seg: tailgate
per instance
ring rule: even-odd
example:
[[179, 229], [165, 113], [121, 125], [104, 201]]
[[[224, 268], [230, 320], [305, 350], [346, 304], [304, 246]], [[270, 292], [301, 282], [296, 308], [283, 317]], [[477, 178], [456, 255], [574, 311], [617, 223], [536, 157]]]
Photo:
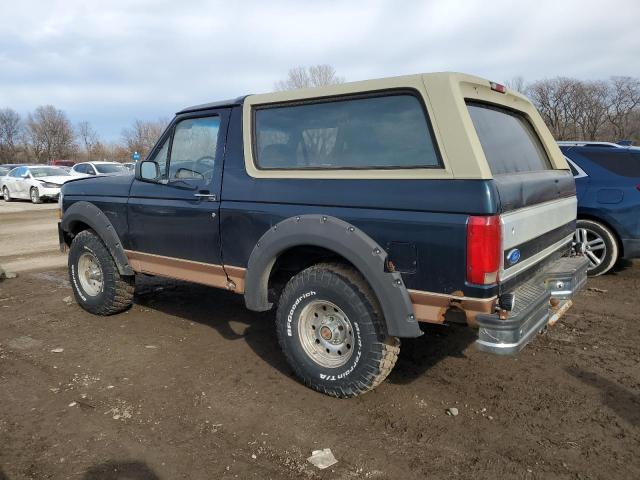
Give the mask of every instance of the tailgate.
[[494, 183], [499, 196], [502, 231], [503, 255], [499, 277], [502, 291], [532, 274], [550, 257], [557, 256], [570, 245], [574, 233], [577, 208], [574, 180], [569, 170], [554, 168], [549, 156], [549, 146], [545, 146], [525, 113], [500, 105], [467, 100], [467, 106], [485, 157], [494, 179]]

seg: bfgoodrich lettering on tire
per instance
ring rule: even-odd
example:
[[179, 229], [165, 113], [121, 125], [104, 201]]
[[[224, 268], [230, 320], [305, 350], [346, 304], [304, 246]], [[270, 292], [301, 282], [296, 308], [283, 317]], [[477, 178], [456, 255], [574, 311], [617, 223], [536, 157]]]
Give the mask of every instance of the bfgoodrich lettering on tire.
[[351, 267], [339, 264], [318, 264], [299, 273], [288, 282], [279, 300], [277, 315], [277, 331], [280, 345], [289, 363], [298, 377], [308, 386], [325, 394], [338, 397], [352, 397], [373, 389], [387, 377], [396, 362], [399, 351], [399, 339], [386, 335], [378, 303], [371, 289], [360, 273]]
[[135, 287], [135, 281], [134, 277], [121, 276], [111, 255], [99, 237], [91, 230], [86, 230], [79, 233], [72, 242], [68, 259], [70, 281], [77, 303], [86, 310], [92, 313], [100, 315], [110, 315], [123, 311], [131, 306]]

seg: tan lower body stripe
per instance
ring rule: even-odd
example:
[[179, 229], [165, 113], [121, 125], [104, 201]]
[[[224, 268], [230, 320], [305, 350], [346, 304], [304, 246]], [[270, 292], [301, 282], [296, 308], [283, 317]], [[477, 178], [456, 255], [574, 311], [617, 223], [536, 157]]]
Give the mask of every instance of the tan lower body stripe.
[[229, 290], [240, 294], [244, 293], [244, 280], [246, 268], [231, 266], [225, 266], [175, 258], [129, 250], [124, 251], [133, 270], [137, 272], [183, 280]]

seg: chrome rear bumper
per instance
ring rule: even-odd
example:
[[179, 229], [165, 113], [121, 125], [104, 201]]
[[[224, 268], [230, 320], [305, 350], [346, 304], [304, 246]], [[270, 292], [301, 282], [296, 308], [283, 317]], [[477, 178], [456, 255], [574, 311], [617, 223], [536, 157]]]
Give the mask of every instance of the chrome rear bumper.
[[553, 324], [571, 307], [573, 296], [586, 285], [588, 261], [584, 257], [562, 258], [550, 265], [532, 279], [514, 289], [515, 301], [513, 309], [505, 315], [498, 313], [477, 315], [477, 322], [479, 327], [477, 345], [480, 350], [502, 355], [513, 355], [520, 351], [534, 336], [549, 324]]

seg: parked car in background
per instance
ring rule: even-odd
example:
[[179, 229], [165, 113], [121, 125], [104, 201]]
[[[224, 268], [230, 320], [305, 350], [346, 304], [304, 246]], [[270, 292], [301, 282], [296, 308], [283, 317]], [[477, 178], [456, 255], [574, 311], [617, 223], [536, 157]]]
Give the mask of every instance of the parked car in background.
[[125, 162], [127, 163], [123, 163], [123, 164], [129, 171], [133, 173], [135, 169], [135, 163], [133, 162]]
[[113, 175], [120, 175], [130, 173], [130, 171], [123, 164], [116, 162], [108, 162], [105, 161], [101, 162], [84, 162], [76, 164], [73, 166], [70, 173], [74, 176], [90, 176]]
[[640, 258], [640, 149], [621, 146], [609, 148], [589, 144], [583, 145], [565, 145], [559, 142], [571, 168], [575, 179], [578, 199], [578, 212], [577, 229], [575, 238], [577, 243], [583, 246], [586, 255], [590, 262], [589, 274], [593, 276], [606, 273], [612, 268], [618, 258]]
[[34, 204], [41, 203], [44, 199], [57, 200], [62, 185], [73, 178], [68, 172], [59, 167], [39, 165], [17, 167], [10, 171], [8, 175], [0, 178], [0, 187], [4, 200], [7, 202], [17, 199], [30, 199]]
[[72, 167], [76, 162], [72, 160], [52, 160], [50, 163], [51, 166], [59, 166]]

